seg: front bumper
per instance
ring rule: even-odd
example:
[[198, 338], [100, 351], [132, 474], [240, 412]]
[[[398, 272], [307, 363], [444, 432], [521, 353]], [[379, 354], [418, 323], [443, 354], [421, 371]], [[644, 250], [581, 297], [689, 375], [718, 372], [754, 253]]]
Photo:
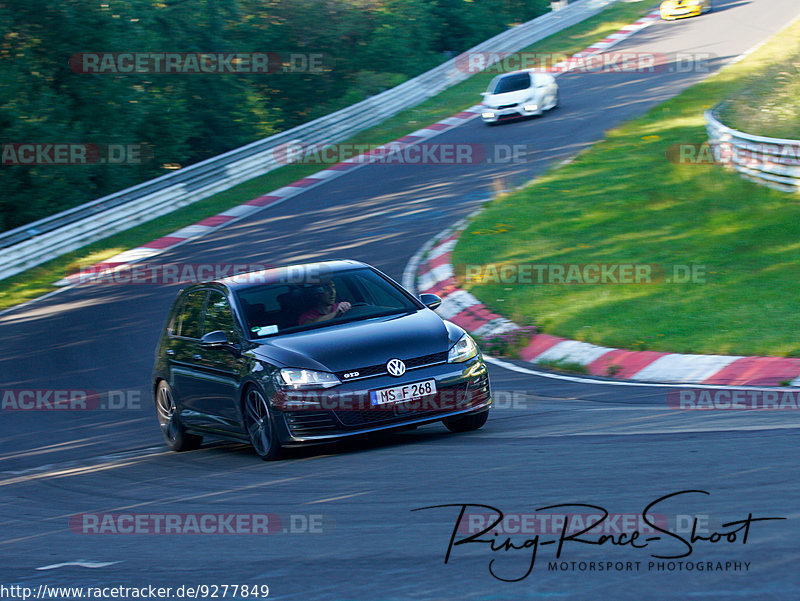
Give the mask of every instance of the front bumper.
[[482, 108], [481, 117], [485, 123], [493, 123], [501, 121], [534, 116], [542, 114], [541, 107], [537, 106], [537, 110], [526, 111], [522, 105], [514, 107], [502, 109]]
[[[385, 375], [342, 384], [330, 389], [291, 394], [288, 398], [279, 394], [273, 400], [275, 419], [282, 445], [289, 446], [328, 441], [378, 431], [436, 422], [448, 417], [488, 410], [492, 402], [487, 369], [481, 358], [477, 358], [460, 364], [441, 364], [409, 371], [402, 380]], [[369, 391], [419, 381], [436, 380], [437, 394], [410, 401], [370, 407]], [[296, 407], [306, 402], [306, 406]]]

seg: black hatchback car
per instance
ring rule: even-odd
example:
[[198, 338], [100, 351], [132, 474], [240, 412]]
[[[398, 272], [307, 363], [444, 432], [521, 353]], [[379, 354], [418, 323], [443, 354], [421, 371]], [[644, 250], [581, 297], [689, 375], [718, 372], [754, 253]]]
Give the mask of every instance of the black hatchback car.
[[474, 341], [464, 330], [433, 312], [442, 300], [428, 293], [416, 298], [389, 277], [369, 265], [350, 260], [297, 265], [243, 274], [188, 287], [180, 292], [171, 309], [156, 350], [152, 386], [158, 419], [170, 449], [179, 451], [197, 448], [206, 435], [251, 443], [258, 455], [267, 460], [277, 458], [284, 447], [330, 441], [347, 436], [442, 421], [453, 432], [473, 430], [485, 424], [492, 400], [486, 366]]

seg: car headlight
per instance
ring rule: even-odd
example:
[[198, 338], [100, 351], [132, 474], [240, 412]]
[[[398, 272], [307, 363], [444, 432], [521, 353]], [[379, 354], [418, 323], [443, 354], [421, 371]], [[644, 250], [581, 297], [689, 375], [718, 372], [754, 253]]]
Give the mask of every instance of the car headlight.
[[478, 349], [476, 344], [472, 338], [468, 334], [464, 334], [453, 347], [450, 348], [448, 355], [448, 362], [451, 363], [463, 362], [475, 357], [478, 353]]
[[327, 388], [341, 384], [340, 380], [332, 373], [311, 370], [292, 368], [284, 368], [279, 371], [277, 379], [280, 385], [285, 388], [298, 389], [321, 388]]
[[525, 111], [530, 112], [537, 111], [538, 109], [538, 105], [534, 104], [527, 104], [523, 107]]
[[485, 111], [483, 112], [482, 113], [482, 117], [485, 118], [489, 119], [490, 118], [494, 118], [495, 114], [493, 111]]

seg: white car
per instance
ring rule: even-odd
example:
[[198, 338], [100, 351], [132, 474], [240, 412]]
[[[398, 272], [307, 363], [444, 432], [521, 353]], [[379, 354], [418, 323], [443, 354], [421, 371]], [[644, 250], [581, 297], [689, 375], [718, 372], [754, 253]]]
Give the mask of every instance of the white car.
[[482, 93], [483, 99], [481, 116], [484, 122], [490, 124], [507, 119], [537, 115], [556, 107], [558, 103], [558, 86], [553, 76], [549, 73], [525, 70], [499, 75], [492, 80], [486, 92]]

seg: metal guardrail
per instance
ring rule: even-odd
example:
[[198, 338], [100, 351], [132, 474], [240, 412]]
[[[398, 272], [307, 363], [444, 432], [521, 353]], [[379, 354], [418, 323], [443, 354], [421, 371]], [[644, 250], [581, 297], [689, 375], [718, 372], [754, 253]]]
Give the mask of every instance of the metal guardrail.
[[745, 133], [726, 126], [714, 114], [714, 108], [704, 112], [709, 142], [714, 151], [714, 161], [731, 166], [744, 177], [759, 184], [783, 191], [800, 192], [800, 140], [773, 138]]
[[471, 76], [471, 72], [463, 67], [467, 54], [516, 52], [546, 37], [586, 19], [619, 0], [579, 0], [558, 11], [548, 13], [487, 40], [456, 57], [400, 85], [321, 118], [154, 179], [4, 233], [0, 235], [0, 280], [88, 244], [163, 215], [283, 166], [279, 150], [284, 144], [320, 145], [336, 143], [414, 106]]

